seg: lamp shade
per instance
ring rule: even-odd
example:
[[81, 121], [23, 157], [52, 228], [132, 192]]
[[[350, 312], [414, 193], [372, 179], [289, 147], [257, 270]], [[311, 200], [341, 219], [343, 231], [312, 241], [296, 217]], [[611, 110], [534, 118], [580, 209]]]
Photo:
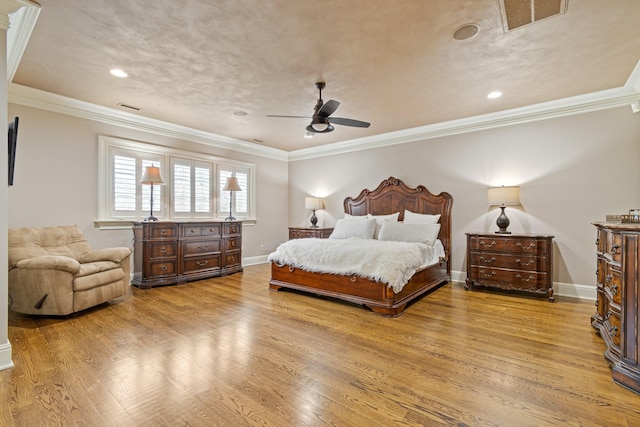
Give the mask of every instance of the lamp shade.
[[242, 191], [242, 189], [239, 185], [238, 181], [236, 177], [233, 176], [228, 178], [227, 179], [226, 183], [223, 189], [223, 191]]
[[323, 205], [323, 202], [321, 198], [311, 197], [306, 197], [305, 200], [305, 209], [313, 210], [322, 209]]
[[519, 186], [503, 186], [497, 187], [489, 188], [487, 193], [488, 201], [488, 205], [516, 205], [520, 204], [519, 194], [520, 188]]
[[163, 184], [165, 183], [161, 175], [159, 167], [151, 166], [147, 166], [140, 182], [140, 183], [145, 184]]

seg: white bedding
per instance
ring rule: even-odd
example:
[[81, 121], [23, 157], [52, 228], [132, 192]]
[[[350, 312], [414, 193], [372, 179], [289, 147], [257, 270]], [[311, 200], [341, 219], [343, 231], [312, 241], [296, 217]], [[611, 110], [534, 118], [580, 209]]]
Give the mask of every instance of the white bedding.
[[385, 282], [398, 294], [417, 270], [437, 263], [440, 257], [445, 257], [444, 247], [439, 240], [432, 246], [423, 243], [407, 242], [383, 241], [372, 239], [323, 239], [307, 238], [305, 239], [294, 239], [281, 244], [276, 250], [268, 256], [268, 260], [281, 265], [287, 264], [306, 271], [346, 275], [356, 275], [378, 281]]

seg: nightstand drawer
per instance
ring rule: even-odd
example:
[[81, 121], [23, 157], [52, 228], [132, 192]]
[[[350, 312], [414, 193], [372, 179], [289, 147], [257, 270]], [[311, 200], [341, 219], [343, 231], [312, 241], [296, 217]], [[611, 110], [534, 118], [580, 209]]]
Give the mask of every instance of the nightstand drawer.
[[494, 252], [520, 254], [547, 255], [547, 246], [546, 241], [529, 238], [520, 239], [495, 237], [470, 237], [470, 250], [480, 250], [484, 252]]
[[472, 276], [479, 285], [494, 284], [499, 284], [508, 289], [531, 290], [543, 290], [546, 292], [549, 279], [546, 273], [542, 273], [533, 271], [523, 271], [494, 268], [490, 268], [471, 266]]
[[333, 232], [333, 228], [322, 228], [300, 227], [289, 227], [289, 239], [310, 238], [328, 238], [331, 234]]
[[501, 255], [489, 253], [482, 253], [472, 252], [470, 255], [470, 260], [471, 264], [480, 267], [488, 267], [514, 269], [528, 271], [544, 271], [548, 262], [546, 257], [511, 255], [505, 254]]

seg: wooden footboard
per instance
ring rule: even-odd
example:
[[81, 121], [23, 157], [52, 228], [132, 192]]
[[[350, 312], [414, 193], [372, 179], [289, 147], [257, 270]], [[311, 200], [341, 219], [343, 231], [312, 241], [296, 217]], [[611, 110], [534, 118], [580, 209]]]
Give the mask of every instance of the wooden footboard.
[[446, 263], [443, 261], [438, 264], [417, 272], [405, 286], [400, 293], [396, 293], [385, 283], [375, 281], [361, 277], [309, 272], [286, 265], [280, 266], [274, 263], [271, 264], [271, 272], [270, 289], [276, 291], [282, 288], [294, 289], [335, 298], [367, 306], [375, 313], [391, 317], [400, 315], [405, 309], [407, 304], [427, 292], [450, 280], [450, 276], [447, 272]]

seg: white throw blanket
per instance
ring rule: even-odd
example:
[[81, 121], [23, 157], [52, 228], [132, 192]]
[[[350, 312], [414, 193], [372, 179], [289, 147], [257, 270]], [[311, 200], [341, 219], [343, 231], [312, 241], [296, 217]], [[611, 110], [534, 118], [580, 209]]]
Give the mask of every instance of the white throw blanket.
[[281, 244], [276, 250], [268, 256], [268, 260], [281, 265], [286, 264], [306, 271], [345, 275], [356, 275], [382, 282], [388, 283], [396, 293], [400, 292], [418, 268], [424, 265], [431, 257], [432, 248], [422, 243], [415, 243], [388, 241], [351, 239], [326, 239], [307, 238], [303, 239], [294, 239]]

